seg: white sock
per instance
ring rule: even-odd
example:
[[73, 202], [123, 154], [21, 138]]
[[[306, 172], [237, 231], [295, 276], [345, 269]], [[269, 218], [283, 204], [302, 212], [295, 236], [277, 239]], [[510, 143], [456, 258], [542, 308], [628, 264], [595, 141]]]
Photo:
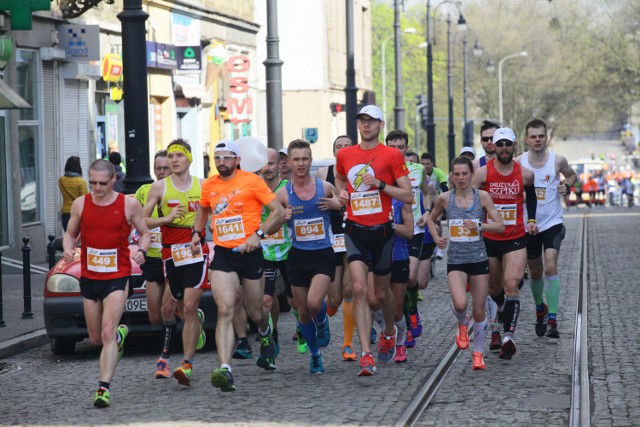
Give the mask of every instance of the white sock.
[[473, 346], [475, 352], [483, 352], [483, 350], [486, 334], [486, 329], [487, 321], [486, 319], [482, 322], [475, 322], [473, 327], [474, 331], [475, 338]]
[[396, 340], [396, 346], [404, 345], [405, 344], [406, 334], [406, 321], [404, 315], [400, 321], [395, 322], [395, 326], [396, 326], [398, 332]]

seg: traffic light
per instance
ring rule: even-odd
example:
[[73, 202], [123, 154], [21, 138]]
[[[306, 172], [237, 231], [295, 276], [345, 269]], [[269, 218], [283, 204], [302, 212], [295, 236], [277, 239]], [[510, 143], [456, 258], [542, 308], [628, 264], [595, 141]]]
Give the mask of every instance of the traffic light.
[[419, 107], [420, 120], [421, 126], [423, 130], [427, 130], [429, 122], [428, 119], [428, 105], [425, 103]]
[[335, 103], [331, 103], [330, 105], [331, 111], [333, 116], [336, 116], [336, 114], [342, 112], [346, 110], [346, 106], [345, 104]]

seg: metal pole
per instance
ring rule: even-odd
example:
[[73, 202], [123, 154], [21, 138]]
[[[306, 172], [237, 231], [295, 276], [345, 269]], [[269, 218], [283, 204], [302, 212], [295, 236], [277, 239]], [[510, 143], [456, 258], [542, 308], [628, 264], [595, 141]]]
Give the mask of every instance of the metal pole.
[[32, 319], [34, 316], [31, 310], [31, 283], [30, 260], [30, 253], [31, 249], [29, 245], [29, 237], [23, 237], [22, 240], [24, 244], [22, 248], [23, 256], [23, 288], [24, 310], [22, 314], [22, 319]]
[[3, 291], [2, 270], [2, 251], [0, 251], [0, 327], [4, 327], [6, 326], [5, 322], [3, 318], [3, 297], [2, 299]]
[[353, 0], [346, 0], [346, 26], [347, 58], [347, 71], [346, 69], [347, 84], [345, 88], [346, 100], [346, 107], [347, 133], [354, 141], [358, 140], [357, 126], [355, 117], [357, 113], [357, 93], [358, 89], [356, 85], [355, 78], [354, 41], [353, 18], [354, 14], [353, 9]]
[[463, 92], [464, 117], [463, 134], [463, 146], [472, 146], [473, 144], [472, 137], [468, 134], [470, 133], [468, 127], [469, 123], [468, 116], [468, 91], [469, 93], [468, 84], [469, 77], [468, 72], [468, 61], [467, 40], [467, 36], [466, 31], [463, 37], [463, 78], [464, 82], [463, 83], [464, 87]]
[[55, 248], [54, 244], [55, 236], [53, 235], [49, 235], [48, 237], [49, 243], [47, 244], [48, 260], [49, 269], [53, 268], [55, 264], [56, 260], [55, 259]]
[[447, 61], [448, 95], [448, 139], [448, 146], [449, 158], [448, 167], [450, 167], [451, 163], [455, 157], [455, 133], [454, 129], [453, 92], [452, 57], [451, 50], [452, 52], [451, 34], [452, 36], [451, 27], [451, 15], [448, 13], [447, 20]]
[[387, 117], [387, 110], [386, 87], [386, 42], [394, 35], [386, 37], [382, 44], [382, 90], [383, 110], [383, 114], [385, 121], [385, 128], [384, 132], [386, 137]]
[[142, 8], [142, 0], [124, 0], [124, 10], [116, 16], [121, 22], [123, 46], [123, 69], [125, 77], [123, 83], [124, 88], [125, 130], [125, 148], [127, 172], [124, 182], [125, 186], [125, 193], [132, 194], [142, 185], [153, 181], [150, 175], [149, 148], [148, 102], [146, 50], [146, 35], [145, 22], [149, 16]]
[[394, 118], [395, 129], [405, 129], [403, 98], [402, 91], [402, 72], [401, 45], [400, 22], [400, 0], [395, 0], [394, 13], [394, 35], [395, 61], [395, 95]]
[[266, 40], [267, 48], [267, 59], [263, 62], [266, 70], [267, 123], [268, 141], [268, 147], [278, 150], [283, 147], [283, 124], [282, 101], [282, 74], [281, 69], [283, 62], [279, 57], [279, 45], [277, 11], [277, 0], [267, 0], [267, 36]]
[[427, 82], [427, 122], [426, 127], [427, 147], [427, 152], [431, 153], [435, 157], [435, 132], [434, 111], [433, 106], [434, 102], [433, 85], [433, 60], [431, 26], [431, 1], [427, 0]]
[[498, 83], [499, 89], [498, 87], [499, 95], [498, 93], [499, 99], [499, 113], [500, 125], [504, 127], [503, 118], [503, 98], [502, 93], [503, 95], [502, 84], [502, 71], [503, 63], [507, 60], [513, 58], [519, 57], [523, 57], [527, 56], [527, 51], [522, 51], [515, 54], [508, 55], [503, 58], [499, 61], [498, 70]]

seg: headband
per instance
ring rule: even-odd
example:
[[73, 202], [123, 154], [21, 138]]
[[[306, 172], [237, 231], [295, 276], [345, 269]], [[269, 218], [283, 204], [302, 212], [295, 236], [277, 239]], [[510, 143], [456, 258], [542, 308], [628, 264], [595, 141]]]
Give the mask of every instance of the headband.
[[192, 155], [190, 151], [185, 147], [181, 145], [177, 144], [175, 144], [170, 146], [167, 150], [167, 154], [169, 154], [175, 152], [180, 152], [186, 156], [190, 163], [191, 161], [192, 163]]

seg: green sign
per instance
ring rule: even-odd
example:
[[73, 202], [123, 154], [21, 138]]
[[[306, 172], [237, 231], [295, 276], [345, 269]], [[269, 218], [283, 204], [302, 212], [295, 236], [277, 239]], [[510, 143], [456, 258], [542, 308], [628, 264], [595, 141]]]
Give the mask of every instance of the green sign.
[[10, 11], [11, 15], [11, 30], [32, 30], [32, 11], [50, 10], [50, 0], [0, 0], [0, 11]]

